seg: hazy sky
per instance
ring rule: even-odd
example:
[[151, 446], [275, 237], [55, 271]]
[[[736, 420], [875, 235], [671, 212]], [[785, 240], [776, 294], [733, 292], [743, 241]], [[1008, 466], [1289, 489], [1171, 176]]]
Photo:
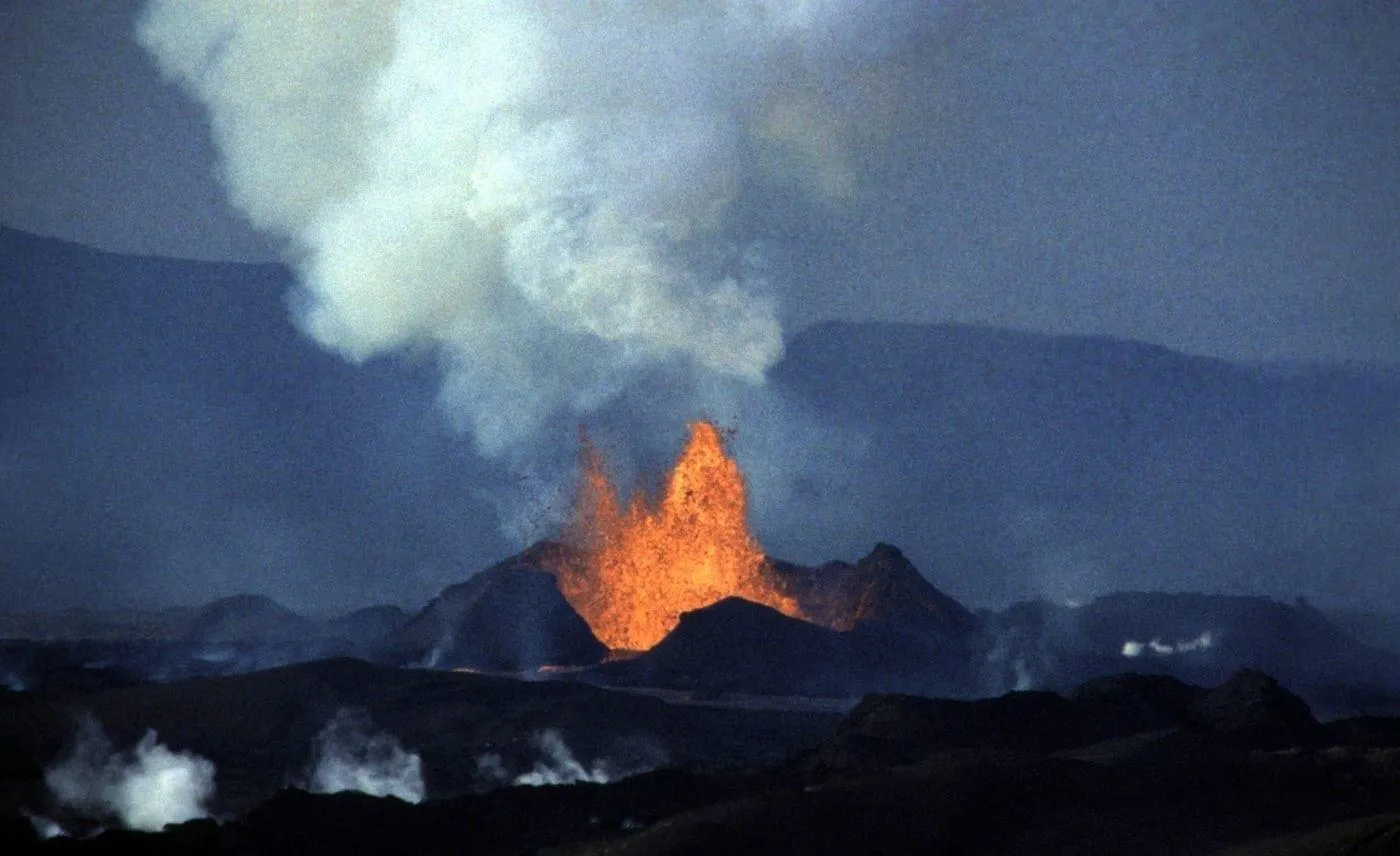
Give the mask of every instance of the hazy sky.
[[[1400, 49], [1400, 6], [1391, 2], [1076, 2], [1041, 3], [831, 4], [836, 29], [878, 14], [921, 19], [900, 45], [883, 45], [884, 31], [858, 32], [839, 52], [884, 51], [894, 58], [865, 77], [859, 63], [815, 80], [826, 101], [789, 100], [797, 134], [845, 158], [828, 199], [797, 198], [781, 185], [746, 185], [729, 210], [779, 279], [778, 317], [790, 328], [824, 317], [975, 320], [1039, 330], [1109, 333], [1234, 358], [1400, 359]], [[132, 36], [140, 1], [4, 0], [0, 17], [0, 222], [121, 251], [205, 258], [269, 258], [287, 237], [257, 235], [225, 201], [206, 111], [161, 74]], [[863, 137], [825, 121], [826, 112], [858, 98], [881, 102], [879, 109], [854, 114], [883, 126]], [[800, 155], [782, 169], [806, 170]]]

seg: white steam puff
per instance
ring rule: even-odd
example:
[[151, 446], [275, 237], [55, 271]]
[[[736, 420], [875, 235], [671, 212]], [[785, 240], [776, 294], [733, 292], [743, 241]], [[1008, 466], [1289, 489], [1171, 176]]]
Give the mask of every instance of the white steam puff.
[[1157, 656], [1167, 656], [1177, 653], [1183, 653], [1206, 650], [1214, 646], [1214, 639], [1211, 631], [1204, 631], [1199, 636], [1189, 640], [1179, 640], [1174, 644], [1163, 643], [1159, 638], [1154, 638], [1146, 643], [1135, 640], [1126, 640], [1121, 649], [1121, 656], [1128, 658], [1136, 658], [1147, 652]]
[[444, 400], [486, 454], [499, 455], [530, 439], [553, 414], [584, 414], [601, 406], [648, 366], [679, 363], [711, 376], [758, 382], [781, 354], [781, 330], [753, 236], [740, 234], [732, 213], [741, 190], [760, 173], [826, 199], [851, 194], [857, 181], [852, 134], [869, 134], [870, 98], [828, 95], [832, 82], [860, 73], [901, 27], [884, 5], [798, 0], [726, 0], [695, 4], [347, 0], [343, 2], [152, 0], [139, 26], [138, 39], [167, 73], [207, 106], [232, 200], [259, 228], [289, 239], [303, 280], [299, 322], [323, 346], [355, 361], [403, 349], [434, 348], [446, 369]]
[[213, 762], [187, 752], [175, 752], [157, 741], [156, 732], [150, 730], [131, 751], [118, 753], [95, 719], [88, 717], [83, 720], [70, 755], [45, 772], [45, 782], [58, 803], [94, 818], [117, 817], [126, 828], [157, 832], [168, 824], [183, 822], [207, 816], [206, 804], [215, 793]]
[[42, 840], [47, 840], [58, 837], [68, 835], [67, 831], [58, 823], [46, 817], [30, 814], [26, 814], [36, 835]]
[[426, 796], [420, 755], [405, 750], [397, 738], [391, 734], [375, 731], [366, 712], [342, 708], [316, 737], [310, 766], [308, 788], [315, 793], [331, 793], [352, 790], [379, 797], [392, 796], [411, 803], [420, 803]]
[[586, 767], [576, 758], [557, 730], [547, 729], [536, 736], [536, 743], [542, 754], [530, 771], [516, 776], [512, 784], [530, 786], [575, 784], [582, 782], [605, 783], [611, 780], [611, 775], [605, 763], [598, 761]]
[[632, 746], [631, 757], [625, 761], [598, 759], [587, 765], [580, 761], [566, 743], [558, 730], [550, 728], [535, 734], [532, 741], [541, 754], [529, 770], [513, 776], [507, 769], [504, 759], [498, 754], [492, 753], [477, 757], [477, 777], [489, 785], [509, 784], [526, 786], [567, 785], [582, 783], [605, 783], [653, 769], [666, 761], [665, 753], [657, 746], [647, 740]]

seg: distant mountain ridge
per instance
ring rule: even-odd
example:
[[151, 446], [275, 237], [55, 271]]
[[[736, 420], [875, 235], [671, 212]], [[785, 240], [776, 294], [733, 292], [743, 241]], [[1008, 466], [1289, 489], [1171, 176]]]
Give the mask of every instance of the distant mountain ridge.
[[[896, 543], [942, 586], [962, 601], [996, 606], [1035, 596], [1082, 601], [1114, 589], [1192, 590], [1291, 598], [1301, 593], [1322, 604], [1400, 603], [1400, 429], [1400, 367], [1320, 366], [1282, 372], [1174, 352], [1161, 346], [1102, 337], [1059, 336], [967, 326], [829, 322], [796, 333], [769, 381], [815, 421], [845, 427], [845, 433], [808, 456], [784, 495], [785, 527], [774, 527], [759, 503], [760, 533], [769, 552], [806, 558], [852, 553], [874, 537]], [[794, 530], [817, 533], [808, 544], [785, 533]]]
[[[828, 322], [794, 332], [767, 385], [774, 401], [795, 415], [791, 423], [738, 425], [741, 464], [747, 436], [773, 432], [751, 477], [754, 525], [767, 552], [810, 564], [863, 553], [875, 540], [894, 543], [944, 591], [963, 603], [999, 607], [1035, 597], [1083, 602], [1113, 590], [1161, 590], [1308, 598], [1328, 610], [1400, 606], [1400, 368], [1362, 366], [1246, 366], [1106, 337], [1048, 335], [971, 326]], [[284, 267], [120, 256], [0, 227], [0, 289], [13, 309], [0, 317], [0, 463], [0, 566], [7, 574], [0, 610], [21, 611], [30, 603], [152, 602], [157, 596], [188, 603], [228, 592], [229, 579], [304, 611], [340, 610], [371, 601], [422, 603], [449, 582], [513, 550], [493, 524], [500, 512], [479, 486], [509, 477], [441, 424], [433, 365], [381, 359], [354, 367], [303, 338], [288, 318], [292, 273]]]

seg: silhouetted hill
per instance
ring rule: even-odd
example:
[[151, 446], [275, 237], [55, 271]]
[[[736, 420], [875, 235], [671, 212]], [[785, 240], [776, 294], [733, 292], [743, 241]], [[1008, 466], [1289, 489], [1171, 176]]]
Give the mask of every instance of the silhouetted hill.
[[393, 657], [443, 666], [458, 666], [497, 671], [532, 670], [544, 665], [587, 665], [599, 662], [607, 651], [560, 592], [549, 567], [548, 557], [566, 548], [544, 541], [481, 572], [463, 583], [451, 586], [388, 639], [387, 648]]
[[411, 617], [408, 612], [399, 607], [390, 605], [380, 605], [362, 608], [330, 620], [325, 625], [326, 631], [339, 638], [351, 640], [358, 640], [376, 645], [391, 634], [403, 627]]
[[1322, 603], [1400, 602], [1400, 576], [1394, 575], [1392, 557], [1400, 552], [1400, 435], [1400, 368], [1312, 367], [1287, 372], [1186, 355], [1153, 345], [1095, 337], [1053, 336], [969, 326], [830, 322], [805, 329], [792, 338], [770, 381], [821, 425], [844, 425], [849, 431], [805, 456], [799, 443], [792, 454], [805, 464], [785, 496], [784, 521], [766, 545], [773, 553], [805, 556], [849, 553], [874, 535], [895, 543], [962, 602], [998, 605], [1035, 596], [1086, 601], [1107, 591], [1129, 589], [1197, 590], [1291, 598], [1302, 593]]
[[423, 603], [447, 581], [422, 569], [457, 567], [506, 552], [494, 525], [463, 525], [463, 520], [491, 520], [495, 509], [474, 491], [488, 469], [440, 419], [435, 368], [406, 359], [354, 365], [320, 348], [297, 330], [287, 304], [294, 277], [286, 266], [203, 262], [118, 255], [0, 227], [0, 404], [4, 452], [26, 463], [8, 469], [0, 494], [0, 560], [5, 576], [0, 612], [75, 605], [107, 610], [137, 604], [198, 603], [238, 591], [265, 595], [306, 614], [338, 611], [373, 602]]
[[1249, 668], [1270, 673], [1329, 713], [1362, 711], [1370, 696], [1378, 711], [1392, 708], [1400, 691], [1400, 656], [1360, 643], [1333, 624], [1324, 614], [1302, 602], [1287, 604], [1265, 598], [1215, 595], [1126, 592], [1105, 595], [1077, 608], [1030, 601], [997, 613], [987, 613], [981, 647], [986, 665], [984, 691], [1012, 688], [1018, 683], [1063, 690], [1095, 676], [1113, 674], [1127, 668], [1148, 673], [1169, 674], [1191, 683], [1211, 685], [1225, 681], [1236, 669]]
[[259, 595], [240, 595], [217, 600], [199, 609], [190, 620], [183, 636], [184, 641], [199, 643], [238, 642], [261, 643], [280, 643], [306, 640], [316, 635], [318, 630], [315, 622], [284, 607], [269, 598]]
[[809, 568], [781, 561], [774, 562], [774, 569], [786, 593], [793, 595], [804, 612], [821, 625], [849, 631], [860, 622], [879, 622], [892, 627], [940, 635], [953, 639], [963, 638], [976, 630], [977, 618], [960, 603], [944, 594], [931, 584], [896, 547], [881, 543], [854, 565], [836, 561]]
[[677, 626], [653, 648], [630, 660], [605, 665], [594, 672], [600, 679], [625, 685], [659, 686], [698, 692], [703, 696], [735, 691], [781, 695], [842, 696], [860, 693], [861, 678], [853, 675], [848, 635], [783, 615], [772, 608], [736, 598], [729, 598], [703, 608], [683, 613]]

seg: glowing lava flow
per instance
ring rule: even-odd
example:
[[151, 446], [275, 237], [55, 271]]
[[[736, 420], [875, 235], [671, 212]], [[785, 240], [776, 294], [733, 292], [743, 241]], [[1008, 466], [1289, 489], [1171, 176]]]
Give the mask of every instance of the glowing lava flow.
[[562, 592], [603, 643], [614, 650], [647, 650], [677, 625], [680, 615], [733, 595], [768, 606], [794, 617], [804, 617], [795, 600], [776, 590], [768, 564], [747, 526], [747, 497], [743, 477], [735, 461], [727, 455], [720, 429], [706, 421], [691, 423], [688, 441], [665, 483], [659, 502], [651, 504], [638, 492], [623, 509], [599, 452], [583, 440], [579, 493], [566, 539], [581, 549], [578, 558], [554, 570]]

